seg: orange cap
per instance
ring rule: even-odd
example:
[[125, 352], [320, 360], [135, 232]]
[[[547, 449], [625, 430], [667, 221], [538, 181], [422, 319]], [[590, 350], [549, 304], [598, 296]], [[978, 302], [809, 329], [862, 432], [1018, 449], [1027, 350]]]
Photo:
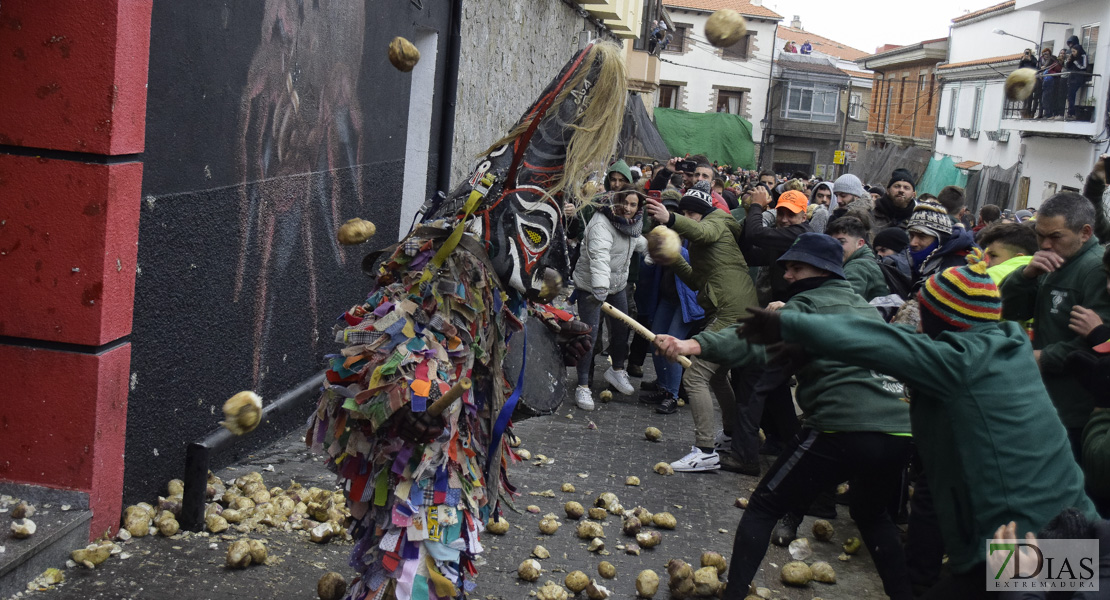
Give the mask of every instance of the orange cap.
[[808, 204], [808, 199], [804, 193], [796, 190], [790, 190], [780, 195], [777, 203], [776, 208], [780, 208], [785, 207], [795, 214], [805, 212]]

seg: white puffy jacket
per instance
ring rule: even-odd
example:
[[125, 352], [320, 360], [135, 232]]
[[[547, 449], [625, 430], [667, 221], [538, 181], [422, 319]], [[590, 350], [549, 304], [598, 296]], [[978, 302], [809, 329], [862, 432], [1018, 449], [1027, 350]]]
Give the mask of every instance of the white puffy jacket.
[[600, 210], [593, 217], [584, 230], [582, 241], [582, 249], [572, 277], [576, 287], [584, 293], [593, 293], [593, 289], [604, 288], [609, 295], [626, 288], [633, 251], [646, 254], [647, 244], [644, 235], [632, 238], [617, 231], [609, 219]]

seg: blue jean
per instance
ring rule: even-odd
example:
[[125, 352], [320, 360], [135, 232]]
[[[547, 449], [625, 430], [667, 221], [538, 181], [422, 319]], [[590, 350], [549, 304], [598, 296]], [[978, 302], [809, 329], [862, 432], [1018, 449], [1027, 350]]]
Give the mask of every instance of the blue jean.
[[[691, 330], [691, 325], [684, 322], [681, 306], [671, 300], [660, 298], [650, 330], [658, 335], [665, 334], [684, 340]], [[677, 398], [679, 389], [683, 374], [683, 369], [677, 362], [673, 363], [658, 355], [654, 355], [653, 362], [659, 387], [669, 393], [671, 397]]]
[[1041, 112], [1044, 118], [1051, 118], [1060, 114], [1056, 105], [1056, 93], [1055, 86], [1059, 84], [1058, 78], [1045, 76], [1043, 80], [1042, 91]]
[[1086, 82], [1086, 78], [1079, 73], [1070, 73], [1067, 79], [1067, 115], [1072, 117], [1076, 116], [1076, 101], [1079, 90], [1083, 87]]

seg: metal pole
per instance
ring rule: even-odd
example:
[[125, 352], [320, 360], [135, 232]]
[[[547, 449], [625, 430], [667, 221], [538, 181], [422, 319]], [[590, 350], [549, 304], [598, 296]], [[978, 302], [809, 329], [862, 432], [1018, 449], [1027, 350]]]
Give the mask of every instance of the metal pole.
[[[184, 489], [180, 524], [183, 529], [191, 531], [200, 531], [204, 526], [204, 515], [208, 475], [212, 457], [222, 451], [234, 445], [241, 438], [222, 427], [215, 430], [199, 441], [191, 443], [187, 448], [185, 470], [183, 477]], [[291, 410], [300, 406], [302, 401], [316, 393], [324, 382], [326, 372], [322, 371], [285, 393], [265, 407], [262, 412], [260, 425], [265, 424]]]
[[844, 110], [844, 121], [840, 137], [838, 150], [844, 152], [845, 159], [843, 164], [838, 165], [837, 172], [838, 176], [844, 174], [846, 167], [847, 160], [845, 146], [846, 134], [849, 118], [849, 111], [851, 103], [851, 97], [853, 86], [851, 77], [849, 77], [849, 81], [847, 89], [847, 95], [848, 101]]
[[773, 109], [771, 105], [771, 101], [773, 97], [772, 88], [773, 84], [773, 72], [775, 60], [775, 55], [778, 25], [776, 24], [771, 46], [771, 53], [768, 77], [768, 87], [765, 102], [765, 117], [768, 123], [768, 127], [764, 128], [761, 134], [761, 141], [760, 156], [758, 164], [760, 170], [762, 171], [764, 162], [766, 147], [769, 142], [770, 135], [767, 130], [773, 130]]
[[451, 0], [448, 29], [449, 33], [447, 45], [447, 53], [441, 91], [442, 97], [441, 110], [442, 114], [437, 151], [439, 155], [437, 163], [436, 186], [438, 191], [448, 192], [450, 188], [451, 168], [456, 116], [456, 108], [458, 88], [461, 48], [461, 40], [462, 0]]

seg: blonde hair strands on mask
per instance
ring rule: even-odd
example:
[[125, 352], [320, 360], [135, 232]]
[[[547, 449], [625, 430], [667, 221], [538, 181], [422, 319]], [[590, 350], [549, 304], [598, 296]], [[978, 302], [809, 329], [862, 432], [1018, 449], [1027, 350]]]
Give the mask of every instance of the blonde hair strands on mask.
[[[604, 172], [615, 150], [622, 125], [627, 95], [627, 71], [620, 47], [611, 42], [598, 42], [591, 47], [583, 60], [583, 64], [552, 103], [551, 107], [558, 107], [570, 93], [579, 87], [594, 67], [601, 69], [590, 91], [586, 107], [569, 126], [574, 132], [567, 146], [567, 154], [562, 173], [545, 192], [546, 197], [553, 197], [565, 190], [571, 190], [574, 203], [580, 205], [584, 202], [577, 195], [591, 172]], [[516, 139], [526, 132], [532, 123], [532, 119], [525, 119], [506, 135], [480, 154], [485, 155]]]

